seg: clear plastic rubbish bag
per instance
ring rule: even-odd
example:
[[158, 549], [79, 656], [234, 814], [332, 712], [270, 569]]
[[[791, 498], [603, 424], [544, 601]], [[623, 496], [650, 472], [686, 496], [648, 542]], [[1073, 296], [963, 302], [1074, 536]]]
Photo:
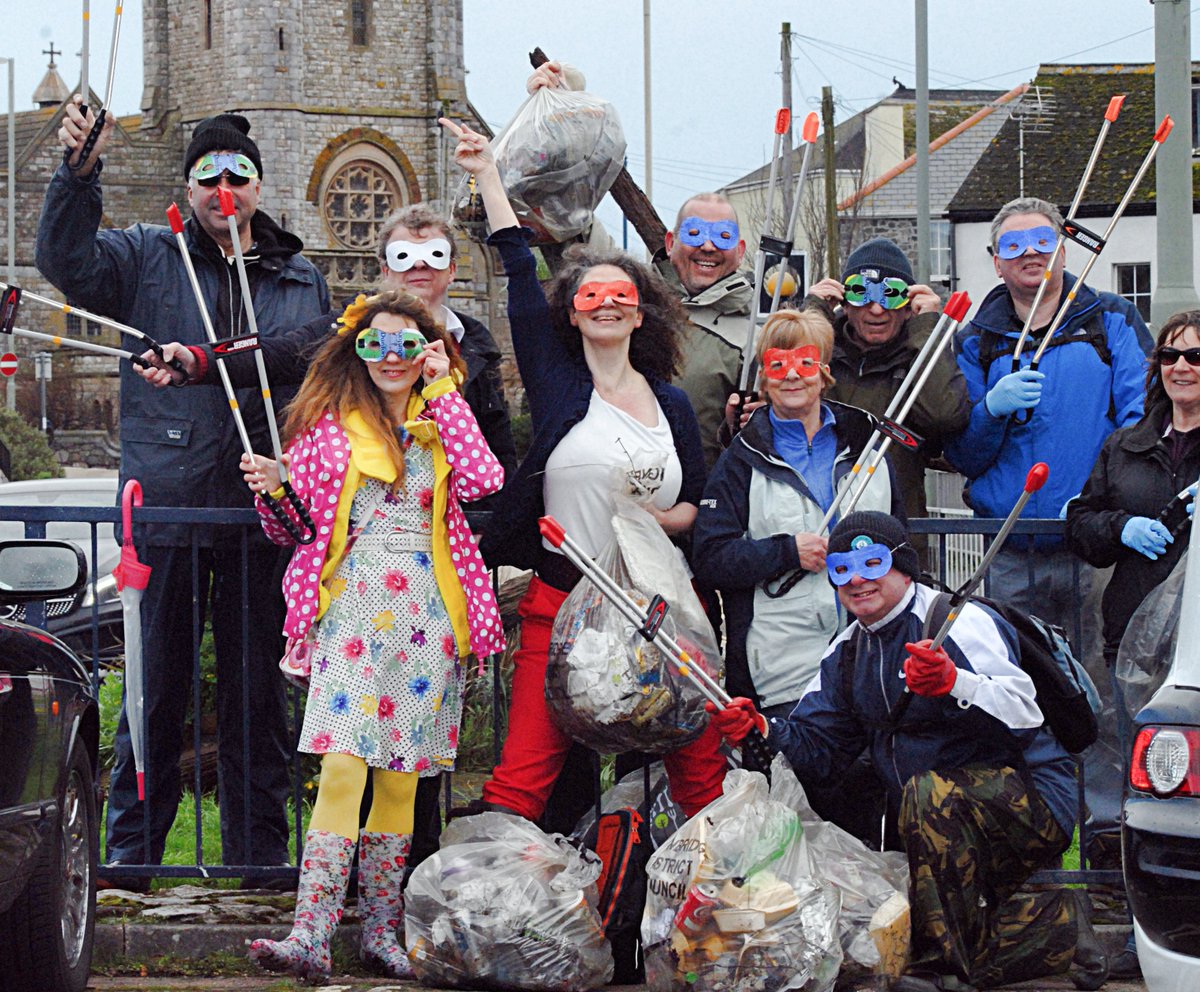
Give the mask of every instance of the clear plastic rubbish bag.
[[844, 956], [841, 977], [881, 974], [897, 977], [908, 967], [911, 936], [911, 916], [908, 895], [909, 873], [906, 855], [897, 851], [876, 852], [835, 824], [823, 820], [813, 811], [800, 784], [783, 757], [777, 756], [773, 764], [771, 796], [797, 811], [803, 827], [810, 872], [834, 885], [842, 895], [838, 926]]
[[415, 868], [405, 891], [408, 956], [421, 983], [437, 987], [569, 992], [602, 987], [612, 978], [613, 959], [596, 911], [600, 861], [593, 853], [576, 849], [561, 834], [547, 835], [528, 821], [512, 815], [490, 812], [451, 821], [442, 834], [441, 849]]
[[1127, 712], [1133, 718], [1163, 683], [1174, 659], [1179, 626], [1180, 613], [1189, 553], [1185, 552], [1165, 580], [1149, 592], [1131, 616], [1119, 646], [1116, 672]]
[[[533, 229], [540, 242], [562, 242], [585, 231], [592, 222], [594, 212], [623, 167], [626, 143], [616, 108], [606, 100], [586, 92], [554, 88], [540, 88], [529, 97], [494, 142], [493, 152], [500, 175], [521, 225]], [[467, 177], [463, 180], [457, 199], [456, 214], [468, 225], [482, 209]]]
[[[826, 992], [833, 987], [843, 958], [838, 931], [840, 891], [812, 871], [799, 813], [777, 797], [762, 774], [735, 768], [725, 776], [724, 794], [691, 819], [652, 856], [648, 866], [648, 898], [641, 929], [648, 988], [654, 992], [751, 992], [798, 989], [808, 992]], [[786, 764], [778, 760], [772, 768], [773, 780], [792, 775]]]
[[[654, 753], [670, 752], [696, 739], [708, 724], [704, 695], [665, 652], [645, 640], [621, 611], [584, 576], [559, 608], [551, 635], [545, 689], [547, 704], [557, 724], [572, 738], [601, 752], [616, 753], [639, 749]], [[656, 594], [661, 595], [669, 607], [660, 630], [675, 640], [695, 665], [721, 681], [721, 660], [715, 637], [692, 586], [686, 562], [652, 516], [629, 498], [614, 498], [613, 528], [616, 540], [598, 557], [596, 564], [644, 610]]]

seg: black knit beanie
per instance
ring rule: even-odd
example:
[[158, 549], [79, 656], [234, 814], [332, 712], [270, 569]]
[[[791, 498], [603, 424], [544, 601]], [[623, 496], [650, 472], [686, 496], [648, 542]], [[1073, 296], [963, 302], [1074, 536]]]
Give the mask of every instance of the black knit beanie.
[[877, 270], [879, 279], [890, 277], [900, 278], [911, 285], [916, 281], [909, 261], [897, 245], [889, 239], [880, 237], [869, 240], [852, 251], [848, 259], [842, 276], [843, 281], [852, 274], [857, 274], [869, 270]]
[[261, 157], [257, 145], [248, 136], [250, 122], [241, 114], [225, 113], [204, 119], [196, 126], [183, 160], [183, 175], [187, 181], [192, 166], [198, 158], [209, 152], [226, 149], [242, 153], [250, 159], [258, 170], [260, 180], [263, 175]]
[[850, 551], [855, 537], [866, 536], [872, 541], [891, 549], [894, 568], [915, 580], [920, 577], [920, 563], [918, 553], [910, 544], [908, 534], [903, 524], [894, 517], [878, 511], [855, 511], [843, 518], [834, 528], [829, 537], [827, 553], [842, 553]]

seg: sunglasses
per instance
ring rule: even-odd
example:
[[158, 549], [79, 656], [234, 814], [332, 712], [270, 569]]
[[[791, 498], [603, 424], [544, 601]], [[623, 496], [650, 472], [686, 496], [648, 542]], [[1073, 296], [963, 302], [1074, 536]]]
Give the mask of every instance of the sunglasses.
[[1169, 366], [1177, 363], [1182, 357], [1189, 366], [1200, 367], [1200, 346], [1181, 350], [1175, 347], [1163, 346], [1157, 349], [1155, 353], [1155, 359], [1160, 366]]
[[855, 273], [846, 278], [844, 284], [844, 302], [855, 307], [865, 307], [872, 303], [877, 303], [886, 310], [900, 309], [909, 303], [908, 289], [909, 285], [905, 280], [894, 277], [886, 277], [882, 279], [870, 279], [862, 273]]
[[388, 353], [393, 353], [403, 360], [411, 360], [421, 354], [428, 343], [420, 331], [412, 329], [390, 332], [371, 327], [360, 331], [356, 337], [355, 348], [357, 356], [365, 362], [376, 363], [383, 361]]
[[209, 153], [200, 157], [192, 168], [191, 177], [198, 185], [208, 188], [218, 186], [223, 175], [230, 186], [239, 187], [248, 184], [251, 180], [259, 178], [259, 173], [253, 162], [245, 155], [238, 153]]

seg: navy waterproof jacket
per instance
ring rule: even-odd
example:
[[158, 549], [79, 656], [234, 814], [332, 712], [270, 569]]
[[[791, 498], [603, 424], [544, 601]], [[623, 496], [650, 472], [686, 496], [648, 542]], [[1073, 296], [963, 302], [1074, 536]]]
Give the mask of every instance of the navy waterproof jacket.
[[[865, 748], [888, 797], [890, 813], [897, 814], [904, 785], [915, 775], [931, 770], [962, 768], [971, 765], [1014, 768], [1027, 776], [1025, 785], [1041, 796], [1068, 837], [1073, 833], [1077, 790], [1075, 762], [1044, 724], [1031, 679], [1017, 664], [1017, 639], [1013, 627], [981, 603], [967, 602], [943, 646], [959, 670], [952, 692], [939, 698], [910, 695], [898, 722], [893, 715], [906, 697], [901, 673], [907, 653], [904, 644], [921, 640], [926, 616], [939, 592], [914, 582], [909, 599], [902, 599], [889, 615], [865, 630], [853, 622], [824, 654], [819, 673], [788, 719], [771, 718], [768, 738], [792, 764], [822, 782], [834, 782]], [[853, 666], [848, 678], [843, 669], [851, 639], [856, 639]]]
[[[529, 405], [534, 436], [528, 454], [502, 492], [481, 542], [481, 551], [490, 567], [506, 564], [521, 568], [536, 568], [545, 553], [537, 522], [544, 513], [543, 476], [546, 462], [556, 446], [587, 413], [594, 388], [591, 373], [582, 357], [569, 351], [552, 329], [547, 301], [537, 278], [536, 262], [528, 246], [527, 233], [515, 226], [494, 232], [488, 242], [499, 250], [508, 279], [508, 310], [515, 355]], [[678, 501], [699, 504], [706, 476], [697, 418], [681, 389], [647, 376], [649, 384], [667, 420], [681, 464], [683, 478]]]
[[[81, 179], [60, 165], [48, 186], [37, 235], [36, 260], [40, 272], [76, 305], [131, 326], [161, 341], [197, 345], [208, 341], [174, 234], [165, 226], [141, 224], [125, 229], [98, 230], [103, 210], [99, 163], [91, 175]], [[120, 364], [121, 489], [130, 477], [140, 480], [146, 506], [189, 507], [253, 507], [252, 499], [238, 466], [243, 448], [225, 395], [220, 385], [183, 389], [155, 389], [141, 379], [127, 361]], [[286, 332], [331, 309], [324, 277], [300, 253], [303, 244], [259, 210], [250, 221], [256, 248], [246, 255], [259, 333], [265, 337]], [[237, 270], [192, 217], [185, 226], [185, 240], [219, 338], [246, 331]], [[238, 400], [256, 453], [271, 454], [271, 447], [261, 392], [257, 386], [238, 390]], [[145, 528], [145, 540], [154, 545], [186, 546], [191, 540], [191, 525], [165, 524]], [[202, 546], [218, 539], [212, 527], [197, 529]], [[139, 353], [145, 346], [129, 338], [123, 344]], [[288, 396], [274, 395], [279, 410]], [[250, 540], [265, 540], [256, 531]]]
[[[945, 443], [944, 456], [969, 479], [966, 500], [979, 517], [1005, 517], [1022, 493], [1028, 471], [1039, 460], [1050, 467], [1047, 483], [1030, 498], [1022, 517], [1057, 519], [1064, 504], [1081, 491], [1103, 443], [1116, 428], [1134, 423], [1142, 416], [1146, 357], [1152, 347], [1152, 337], [1133, 305], [1119, 296], [1081, 286], [1055, 338], [1070, 342], [1047, 347], [1038, 366], [1045, 376], [1041, 398], [1028, 424], [1016, 424], [1014, 417], [996, 418], [987, 411], [984, 400], [988, 391], [1012, 369], [1011, 351], [992, 360], [985, 376], [980, 357], [981, 331], [1000, 335], [1015, 343], [1023, 323], [1016, 315], [1007, 287], [999, 285], [988, 294], [972, 321], [956, 337], [956, 355], [967, 384], [972, 409], [968, 429]], [[1089, 339], [1090, 329], [1100, 327], [1111, 359], [1107, 365]], [[1028, 367], [1039, 342], [1032, 333], [1022, 352], [1021, 367]], [[1061, 538], [1039, 536], [1038, 547], [1060, 546]], [[1075, 277], [1064, 272], [1063, 297], [1075, 286]], [[1012, 535], [1008, 547], [1028, 545], [1029, 536]]]

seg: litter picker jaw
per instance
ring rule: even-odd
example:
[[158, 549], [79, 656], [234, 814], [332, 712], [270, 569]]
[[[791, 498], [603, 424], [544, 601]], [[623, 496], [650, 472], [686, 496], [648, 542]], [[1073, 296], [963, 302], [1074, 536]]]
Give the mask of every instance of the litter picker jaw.
[[[660, 628], [670, 605], [659, 595], [654, 595], [645, 611], [565, 533], [565, 528], [553, 517], [548, 515], [539, 518], [539, 532], [550, 544], [557, 549], [636, 627], [643, 638], [663, 652], [672, 662], [680, 675], [690, 680], [704, 697], [716, 707], [723, 709], [733, 700], [722, 686], [688, 655], [674, 639]], [[753, 729], [741, 744], [762, 768], [769, 769], [775, 752], [758, 731]]]
[[[89, 132], [78, 155], [76, 168], [80, 167], [88, 160], [105, 125], [112, 96], [124, 0], [117, 0], [116, 6], [106, 89], [103, 103], [96, 115], [93, 126]], [[91, 21], [89, 14], [85, 6], [84, 19], [85, 26]], [[85, 87], [83, 94], [84, 102], [89, 98]], [[85, 37], [84, 50], [86, 54], [87, 42]], [[86, 115], [86, 105], [82, 108]], [[86, 81], [86, 70], [83, 75]], [[87, 57], [85, 53], [85, 67]]]

